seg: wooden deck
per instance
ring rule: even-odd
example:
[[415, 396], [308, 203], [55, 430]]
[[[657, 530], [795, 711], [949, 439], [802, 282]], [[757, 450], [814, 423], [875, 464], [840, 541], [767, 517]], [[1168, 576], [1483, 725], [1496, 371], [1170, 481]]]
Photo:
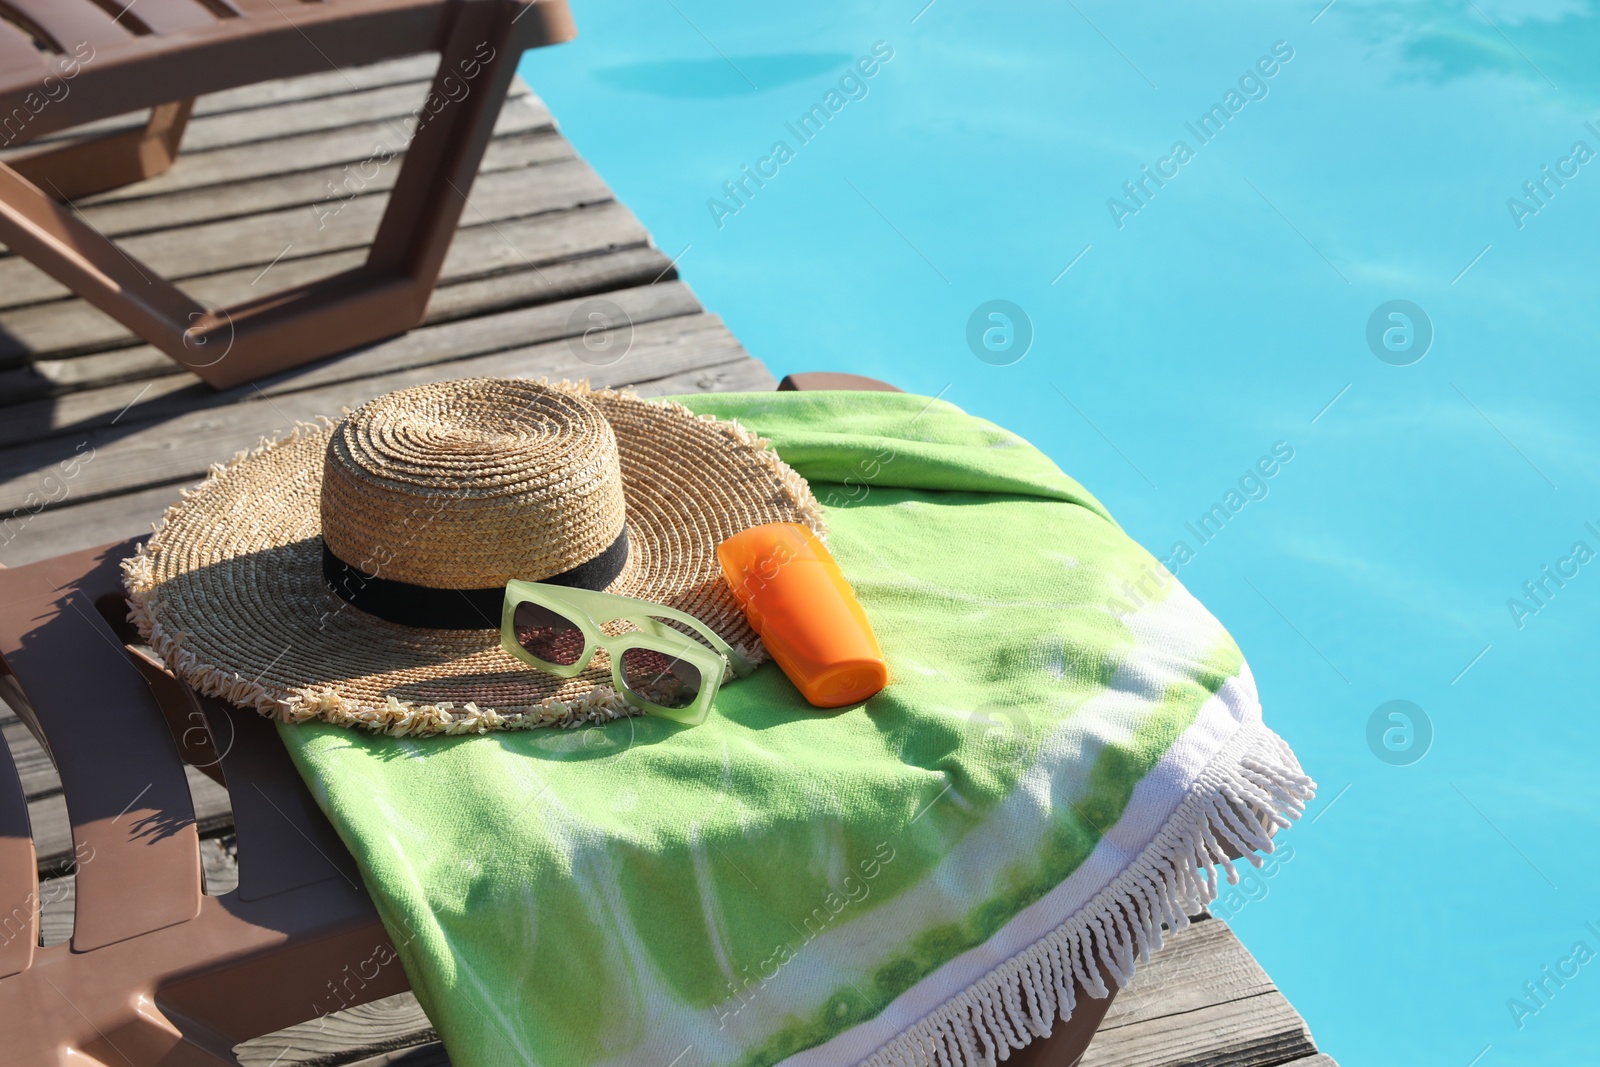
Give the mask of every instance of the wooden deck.
[[[472, 375], [588, 378], [597, 385], [631, 385], [644, 394], [773, 388], [774, 379], [678, 279], [673, 262], [558, 133], [545, 106], [520, 86], [505, 108], [424, 326], [404, 337], [219, 394], [16, 256], [0, 255], [0, 563], [14, 565], [139, 534], [213, 463], [308, 419], [417, 382]], [[79, 202], [83, 218], [201, 299], [222, 305], [357, 265], [374, 230], [398, 162], [376, 169], [362, 164], [381, 150], [401, 148], [412, 111], [421, 101], [434, 60], [424, 58], [258, 86], [201, 99], [177, 165], [158, 179]], [[1178, 934], [1117, 1000], [1083, 1067], [1205, 1065], [1334, 1067], [1316, 1051], [1304, 1023], [1222, 921], [1211, 919]], [[239, 1047], [248, 1067], [347, 1064], [433, 1065], [448, 1062], [410, 994], [345, 1011]], [[39, 854], [44, 944], [71, 936], [73, 888], [70, 830], [53, 765], [21, 721], [0, 704], [0, 728], [22, 775]], [[227, 792], [191, 768], [188, 774], [204, 845], [208, 893], [226, 893], [236, 880]], [[622, 311], [626, 356], [602, 366], [577, 339], [597, 298]]]

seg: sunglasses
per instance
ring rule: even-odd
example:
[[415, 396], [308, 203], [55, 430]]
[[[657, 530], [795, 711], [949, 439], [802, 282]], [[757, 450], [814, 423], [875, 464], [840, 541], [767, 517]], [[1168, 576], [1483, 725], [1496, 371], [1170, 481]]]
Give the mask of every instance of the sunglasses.
[[[747, 660], [695, 617], [666, 606], [610, 593], [527, 581], [507, 581], [502, 616], [502, 646], [511, 656], [558, 677], [574, 677], [586, 668], [598, 647], [608, 651], [615, 687], [629, 703], [643, 711], [689, 725], [702, 723], [728, 670], [742, 678], [754, 670]], [[616, 621], [629, 621], [638, 629], [613, 636], [603, 633], [601, 626]], [[704, 639], [705, 645], [668, 624], [679, 623]]]

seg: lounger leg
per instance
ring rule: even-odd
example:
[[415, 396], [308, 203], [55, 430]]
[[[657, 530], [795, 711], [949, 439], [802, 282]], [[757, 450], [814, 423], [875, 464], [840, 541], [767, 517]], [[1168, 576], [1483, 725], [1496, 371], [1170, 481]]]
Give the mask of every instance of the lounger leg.
[[57, 199], [73, 200], [154, 177], [168, 170], [174, 161], [194, 103], [192, 99], [154, 107], [144, 128], [76, 140], [60, 146], [43, 148], [13, 158], [9, 163], [18, 174], [36, 186], [53, 193]]
[[0, 162], [0, 241], [96, 306], [177, 359], [185, 352], [185, 331], [192, 326], [209, 325], [206, 310], [140, 262], [127, 255], [84, 220], [10, 166]]
[[230, 386], [401, 333], [421, 323], [523, 50], [568, 39], [576, 34], [565, 3], [510, 0], [461, 0], [432, 86], [365, 266], [354, 271], [233, 309], [203, 334], [212, 351], [227, 353], [216, 363], [190, 367], [213, 387]]
[[550, 5], [478, 0], [462, 4], [449, 40], [368, 259], [368, 270], [405, 274], [416, 283], [416, 317], [420, 321], [458, 225], [528, 35]]

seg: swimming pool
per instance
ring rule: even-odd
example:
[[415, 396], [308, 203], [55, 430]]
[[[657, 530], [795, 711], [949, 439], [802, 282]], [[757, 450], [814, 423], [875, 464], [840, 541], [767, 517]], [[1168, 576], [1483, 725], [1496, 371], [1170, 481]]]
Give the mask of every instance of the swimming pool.
[[702, 299], [772, 371], [850, 369], [949, 400], [1024, 434], [1080, 479], [1231, 628], [1252, 663], [1270, 722], [1294, 747], [1323, 790], [1278, 863], [1220, 908], [1337, 1060], [1458, 1066], [1592, 1062], [1600, 1026], [1600, 816], [1594, 686], [1585, 679], [1600, 609], [1600, 501], [1594, 464], [1600, 396], [1592, 235], [1600, 230], [1600, 17], [1581, 1], [1393, 4], [1342, 0], [1276, 5], [971, 4], [968, 0], [775, 8], [696, 0], [577, 5], [580, 40], [530, 55], [522, 70], [580, 149], [649, 228]]

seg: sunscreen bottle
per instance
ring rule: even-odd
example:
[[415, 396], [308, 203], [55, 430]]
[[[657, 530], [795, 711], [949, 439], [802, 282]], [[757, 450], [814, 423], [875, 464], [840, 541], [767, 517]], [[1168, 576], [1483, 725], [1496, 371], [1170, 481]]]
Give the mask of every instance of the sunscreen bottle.
[[752, 626], [777, 664], [813, 706], [828, 708], [860, 703], [888, 684], [887, 664], [865, 613], [830, 553], [810, 529], [800, 524], [776, 523], [752, 527], [722, 542], [716, 549], [723, 573]]

